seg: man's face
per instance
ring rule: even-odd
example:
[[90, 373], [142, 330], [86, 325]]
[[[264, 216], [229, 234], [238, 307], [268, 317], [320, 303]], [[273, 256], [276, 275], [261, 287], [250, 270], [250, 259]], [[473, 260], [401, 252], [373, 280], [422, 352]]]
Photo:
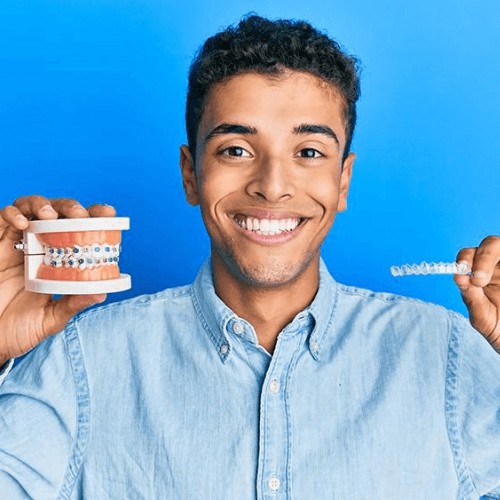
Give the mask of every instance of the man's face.
[[282, 286], [295, 280], [318, 262], [320, 246], [329, 231], [337, 212], [345, 209], [354, 156], [349, 154], [342, 170], [342, 158], [345, 142], [345, 128], [342, 99], [334, 87], [307, 73], [287, 71], [282, 77], [272, 77], [251, 73], [239, 75], [214, 86], [209, 95], [198, 130], [195, 166], [186, 146], [181, 147], [181, 164], [187, 199], [192, 204], [200, 204], [202, 216], [211, 240], [214, 268], [222, 269], [240, 282], [262, 288]]

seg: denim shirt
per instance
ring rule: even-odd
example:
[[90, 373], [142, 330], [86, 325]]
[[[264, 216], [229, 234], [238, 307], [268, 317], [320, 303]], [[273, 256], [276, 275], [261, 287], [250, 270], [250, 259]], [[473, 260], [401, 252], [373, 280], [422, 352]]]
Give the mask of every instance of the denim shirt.
[[273, 357], [258, 345], [256, 333], [249, 323], [235, 315], [215, 294], [209, 261], [205, 262], [194, 284], [97, 308], [77, 316], [60, 334], [46, 340], [13, 367], [0, 388], [0, 499], [178, 499], [183, 500], [308, 499], [421, 499], [438, 500], [486, 497], [500, 499], [500, 357], [462, 315], [413, 299], [354, 288], [336, 283], [321, 262], [319, 289], [313, 302], [280, 333]]

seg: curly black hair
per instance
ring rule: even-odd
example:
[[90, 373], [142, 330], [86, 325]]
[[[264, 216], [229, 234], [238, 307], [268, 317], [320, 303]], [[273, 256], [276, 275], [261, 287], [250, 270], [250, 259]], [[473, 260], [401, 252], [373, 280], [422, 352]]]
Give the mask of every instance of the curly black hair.
[[190, 65], [186, 109], [186, 128], [189, 148], [194, 158], [196, 150], [196, 135], [209, 92], [214, 85], [238, 74], [249, 72], [272, 75], [280, 75], [287, 69], [310, 73], [335, 86], [345, 99], [345, 109], [346, 145], [344, 151], [344, 159], [349, 152], [356, 119], [356, 103], [360, 94], [358, 70], [358, 60], [344, 52], [337, 42], [317, 30], [307, 22], [281, 19], [273, 21], [256, 15], [249, 15], [241, 20], [237, 26], [231, 26], [207, 39]]

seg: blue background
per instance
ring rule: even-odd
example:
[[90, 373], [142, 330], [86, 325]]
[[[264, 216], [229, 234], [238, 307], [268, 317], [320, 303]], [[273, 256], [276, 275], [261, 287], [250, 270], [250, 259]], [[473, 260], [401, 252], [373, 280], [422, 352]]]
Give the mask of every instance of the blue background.
[[362, 61], [362, 97], [359, 104], [359, 121], [352, 148], [357, 154], [348, 212], [339, 215], [322, 254], [337, 280], [350, 284], [418, 297], [466, 312], [450, 276], [391, 278], [389, 266], [409, 262], [452, 260], [462, 246], [476, 246], [485, 235], [499, 232], [500, 81], [500, 5], [497, 0], [401, 2], [397, 0], [320, 1], [237, 1], [171, 2], [156, 0], [17, 1], [1, 2], [0, 13], [0, 207], [10, 203], [19, 195], [38, 193], [48, 196], [71, 196], [86, 204], [103, 201], [117, 206], [119, 215], [131, 216], [132, 229], [125, 234], [121, 269], [133, 275], [133, 290], [108, 296], [113, 300], [190, 282], [210, 249], [198, 210], [185, 204], [178, 166], [178, 146], [185, 141], [184, 110], [187, 71], [192, 57], [205, 38], [251, 11], [271, 17], [305, 18], [327, 32]]

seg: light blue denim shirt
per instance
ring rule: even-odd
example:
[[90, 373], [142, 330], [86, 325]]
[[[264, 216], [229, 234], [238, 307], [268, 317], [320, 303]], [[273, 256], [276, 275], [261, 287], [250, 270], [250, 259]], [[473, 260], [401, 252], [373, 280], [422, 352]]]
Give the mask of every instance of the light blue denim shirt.
[[64, 331], [41, 344], [13, 367], [0, 388], [0, 499], [145, 499], [215, 500], [422, 499], [437, 500], [478, 498], [481, 494], [500, 499], [500, 357], [462, 316], [437, 306], [389, 294], [374, 293], [336, 283], [321, 263], [320, 288], [313, 302], [280, 333], [273, 357], [258, 345], [254, 328], [236, 315], [215, 295], [209, 260], [191, 285], [90, 310], [72, 321]]

